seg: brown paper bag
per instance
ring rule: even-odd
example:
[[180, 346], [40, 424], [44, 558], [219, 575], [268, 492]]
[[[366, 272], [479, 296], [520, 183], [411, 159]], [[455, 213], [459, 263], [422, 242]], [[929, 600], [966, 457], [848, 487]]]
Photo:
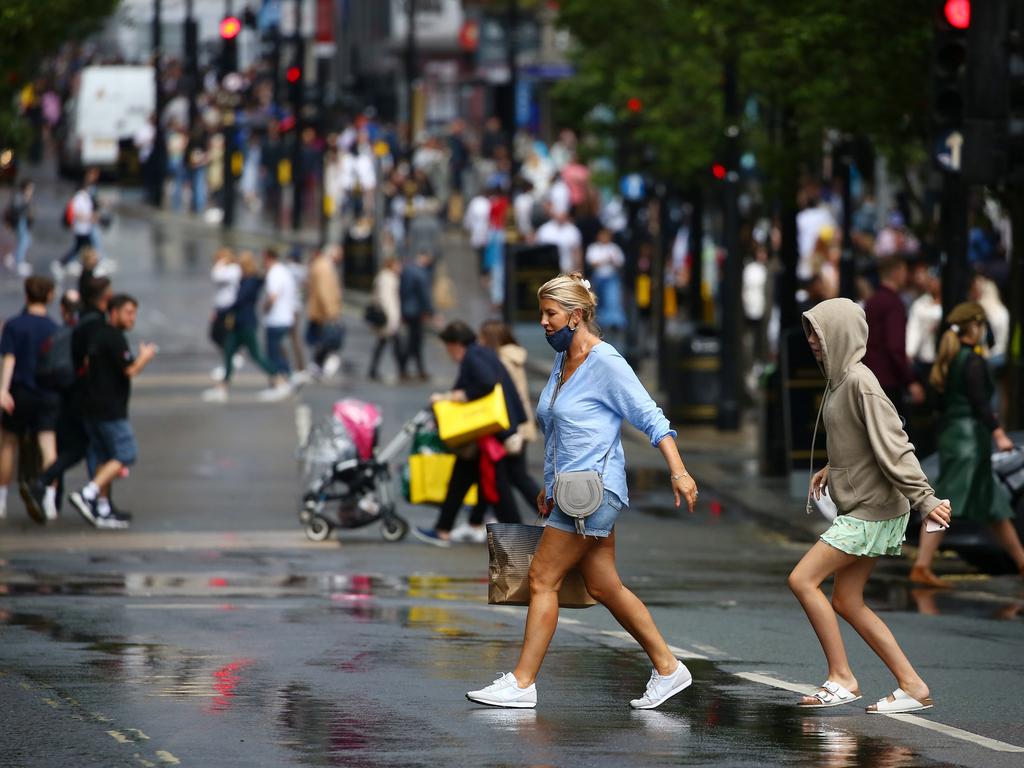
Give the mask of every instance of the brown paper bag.
[[[544, 529], [540, 526], [521, 524], [495, 523], [487, 525], [487, 536], [489, 555], [489, 570], [488, 603], [499, 605], [528, 605], [530, 601], [528, 574], [531, 562]], [[560, 608], [585, 608], [597, 604], [587, 591], [582, 576], [577, 569], [573, 569], [564, 578], [558, 594]]]

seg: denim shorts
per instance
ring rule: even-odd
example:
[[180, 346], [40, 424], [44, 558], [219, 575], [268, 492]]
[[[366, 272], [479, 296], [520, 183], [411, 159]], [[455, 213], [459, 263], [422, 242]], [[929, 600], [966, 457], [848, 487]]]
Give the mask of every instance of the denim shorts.
[[97, 467], [110, 460], [115, 460], [126, 466], [130, 466], [134, 464], [137, 458], [138, 448], [130, 422], [126, 419], [112, 420], [99, 420], [89, 419], [86, 425], [89, 438], [89, 455]]
[[[585, 535], [602, 538], [610, 535], [614, 529], [615, 523], [624, 506], [615, 494], [605, 489], [603, 503], [593, 514], [583, 519]], [[565, 514], [556, 505], [547, 518], [546, 526], [570, 533], [578, 533], [576, 525], [576, 519]]]

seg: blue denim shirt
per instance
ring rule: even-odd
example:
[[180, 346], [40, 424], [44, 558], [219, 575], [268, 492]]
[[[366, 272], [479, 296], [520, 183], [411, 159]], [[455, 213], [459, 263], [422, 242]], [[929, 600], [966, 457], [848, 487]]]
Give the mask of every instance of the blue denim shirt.
[[550, 499], [555, 476], [554, 449], [557, 440], [557, 472], [594, 470], [601, 472], [606, 454], [611, 450], [603, 477], [604, 487], [615, 494], [624, 505], [629, 504], [621, 436], [622, 421], [626, 420], [645, 433], [654, 446], [669, 434], [674, 438], [677, 433], [626, 362], [611, 344], [604, 342], [593, 348], [583, 363], [562, 387], [552, 412], [551, 403], [565, 352], [556, 355], [551, 375], [539, 399], [537, 417], [545, 437], [545, 491]]

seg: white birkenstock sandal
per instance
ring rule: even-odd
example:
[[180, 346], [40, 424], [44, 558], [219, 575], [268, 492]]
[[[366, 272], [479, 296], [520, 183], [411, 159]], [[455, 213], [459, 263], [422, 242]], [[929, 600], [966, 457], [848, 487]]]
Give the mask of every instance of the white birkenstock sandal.
[[807, 703], [801, 702], [797, 705], [802, 708], [814, 709], [819, 708], [827, 708], [857, 701], [861, 698], [861, 694], [858, 690], [853, 692], [828, 679], [813, 695], [816, 703]]
[[866, 713], [877, 714], [887, 714], [906, 713], [931, 709], [935, 704], [930, 696], [920, 701], [916, 700], [899, 687], [892, 693], [893, 700], [889, 702], [888, 697], [881, 699], [875, 704], [866, 708]]

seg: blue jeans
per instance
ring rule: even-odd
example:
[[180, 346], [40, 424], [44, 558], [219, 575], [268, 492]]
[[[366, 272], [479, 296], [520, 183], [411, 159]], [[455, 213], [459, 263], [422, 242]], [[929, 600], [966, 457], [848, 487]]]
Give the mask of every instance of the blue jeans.
[[171, 201], [172, 210], [179, 213], [182, 209], [183, 201], [183, 188], [187, 180], [188, 174], [183, 162], [179, 161], [169, 163], [169, 169], [173, 182]]
[[191, 170], [192, 196], [192, 211], [198, 213], [204, 212], [206, 208], [207, 198], [207, 170], [205, 166]]
[[291, 326], [276, 327], [268, 325], [265, 329], [266, 339], [267, 358], [272, 368], [274, 373], [287, 376], [291, 371], [289, 363], [283, 347], [285, 340], [289, 338], [291, 330]]
[[17, 240], [16, 244], [15, 257], [16, 264], [19, 266], [25, 262], [28, 250], [32, 241], [31, 233], [29, 228], [27, 219], [23, 217], [18, 219], [16, 231]]

